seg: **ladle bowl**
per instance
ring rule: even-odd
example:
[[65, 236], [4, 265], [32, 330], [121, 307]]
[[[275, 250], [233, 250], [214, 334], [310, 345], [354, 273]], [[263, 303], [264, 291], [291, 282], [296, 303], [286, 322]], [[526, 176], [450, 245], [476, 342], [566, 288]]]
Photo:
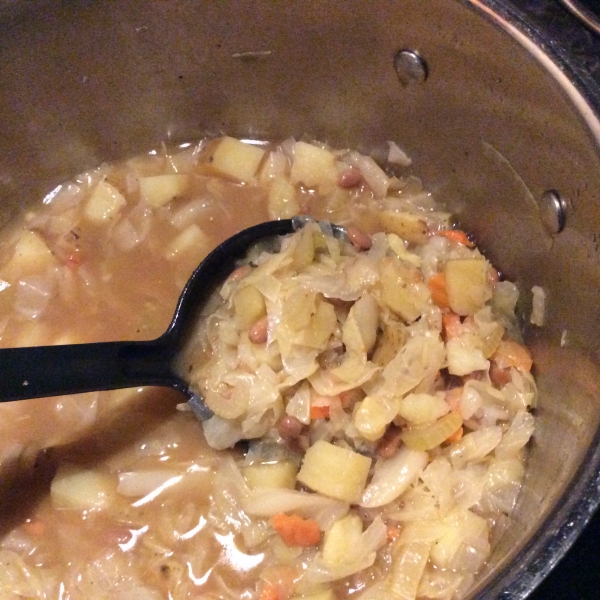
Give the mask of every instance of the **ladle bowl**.
[[[105, 390], [150, 386], [172, 387], [184, 393], [198, 417], [204, 419], [210, 416], [210, 411], [178, 370], [177, 361], [205, 303], [216, 288], [257, 243], [288, 234], [300, 229], [307, 221], [307, 217], [296, 217], [292, 219], [265, 222], [242, 230], [219, 245], [201, 262], [187, 282], [179, 298], [173, 318], [166, 332], [154, 341], [122, 341], [4, 349], [0, 350], [0, 402]], [[335, 235], [344, 235], [343, 227], [330, 225]]]

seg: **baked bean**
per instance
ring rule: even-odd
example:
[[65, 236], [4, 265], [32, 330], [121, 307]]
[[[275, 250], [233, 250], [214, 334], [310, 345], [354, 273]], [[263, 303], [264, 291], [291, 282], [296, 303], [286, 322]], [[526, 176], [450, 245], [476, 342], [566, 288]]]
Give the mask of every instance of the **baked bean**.
[[400, 428], [392, 424], [388, 428], [377, 446], [377, 455], [381, 458], [390, 458], [396, 454], [401, 443], [401, 434], [402, 432]]
[[366, 250], [370, 249], [372, 245], [372, 241], [370, 236], [357, 227], [353, 225], [348, 225], [346, 228], [346, 232], [349, 240], [356, 249], [361, 250]]
[[354, 167], [349, 167], [339, 175], [338, 184], [339, 187], [347, 189], [355, 187], [361, 182], [362, 176], [359, 170]]
[[261, 344], [266, 342], [268, 338], [268, 317], [266, 316], [260, 319], [253, 324], [250, 328], [248, 332], [248, 336], [251, 342], [255, 344]]
[[284, 439], [289, 440], [298, 438], [300, 435], [304, 426], [302, 422], [295, 417], [288, 415], [284, 415], [280, 420], [278, 424], [278, 432], [280, 436]]

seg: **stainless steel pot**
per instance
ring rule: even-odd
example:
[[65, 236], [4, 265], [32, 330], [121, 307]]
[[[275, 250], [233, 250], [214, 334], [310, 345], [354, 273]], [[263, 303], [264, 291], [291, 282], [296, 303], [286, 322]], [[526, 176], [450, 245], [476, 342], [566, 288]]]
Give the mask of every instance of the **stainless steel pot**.
[[244, 137], [279, 139], [306, 132], [333, 145], [358, 147], [378, 155], [387, 139], [397, 140], [412, 157], [415, 171], [459, 217], [495, 263], [523, 290], [523, 315], [529, 315], [532, 284], [547, 290], [547, 326], [535, 329], [523, 323], [534, 354], [541, 396], [538, 426], [530, 452], [527, 479], [510, 529], [497, 546], [490, 569], [482, 574], [472, 598], [524, 598], [548, 572], [580, 532], [598, 502], [600, 407], [600, 158], [600, 95], [591, 37], [566, 36], [553, 28], [557, 18], [575, 28], [567, 13], [549, 2], [521, 2], [518, 6], [495, 0], [414, 0], [367, 2], [363, 0], [273, 3], [267, 0], [210, 2], [170, 1], [18, 2], [0, 1], [0, 204], [4, 221], [63, 179], [100, 162], [144, 151], [164, 140], [177, 142], [223, 132]]

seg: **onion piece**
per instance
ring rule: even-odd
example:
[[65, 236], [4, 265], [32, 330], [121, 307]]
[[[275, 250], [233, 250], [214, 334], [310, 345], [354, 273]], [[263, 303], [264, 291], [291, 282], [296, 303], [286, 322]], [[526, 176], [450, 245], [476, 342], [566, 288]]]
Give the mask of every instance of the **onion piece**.
[[255, 490], [249, 497], [242, 500], [242, 506], [245, 512], [251, 515], [265, 517], [271, 517], [275, 514], [283, 512], [288, 513], [293, 512], [305, 518], [311, 518], [316, 520], [322, 530], [328, 529], [332, 523], [346, 514], [349, 509], [349, 504], [344, 502], [331, 499], [316, 493], [309, 493], [285, 489]]
[[364, 180], [369, 186], [373, 192], [376, 198], [385, 198], [391, 181], [381, 167], [369, 156], [364, 156], [356, 152], [352, 152], [347, 156], [347, 161], [353, 166], [359, 169]]
[[431, 425], [424, 427], [413, 427], [402, 432], [402, 440], [411, 449], [424, 451], [433, 449], [442, 443], [462, 426], [463, 421], [461, 415], [457, 412], [450, 412]]
[[413, 450], [403, 446], [394, 457], [377, 463], [373, 477], [363, 493], [360, 505], [369, 508], [379, 507], [389, 503], [397, 498], [421, 475], [428, 463], [428, 452]]
[[389, 163], [396, 164], [405, 167], [409, 167], [412, 163], [412, 159], [393, 141], [388, 141], [389, 148], [388, 157], [387, 159]]

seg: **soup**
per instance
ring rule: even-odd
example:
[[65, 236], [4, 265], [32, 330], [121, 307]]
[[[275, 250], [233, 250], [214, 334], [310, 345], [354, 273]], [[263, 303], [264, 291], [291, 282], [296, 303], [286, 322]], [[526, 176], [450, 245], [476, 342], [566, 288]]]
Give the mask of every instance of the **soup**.
[[[156, 338], [166, 329], [185, 281], [210, 249], [240, 229], [258, 222], [301, 214], [348, 226], [348, 241], [338, 242], [312, 224], [282, 242], [281, 253], [256, 252], [225, 282], [219, 299], [208, 304], [187, 361], [192, 377], [215, 416], [201, 424], [176, 392], [159, 389], [114, 391], [2, 405], [0, 460], [5, 474], [0, 589], [9, 597], [56, 598], [232, 598], [340, 600], [344, 598], [458, 598], [464, 595], [506, 526], [523, 477], [523, 450], [532, 433], [535, 392], [529, 352], [522, 346], [514, 310], [518, 295], [515, 285], [504, 282], [415, 177], [401, 175], [410, 160], [392, 143], [385, 172], [370, 156], [290, 139], [279, 145], [251, 145], [226, 137], [102, 166], [56, 188], [3, 239], [0, 249], [3, 347]], [[277, 332], [280, 325], [296, 331], [289, 346]], [[271, 266], [292, 254], [289, 273]], [[265, 406], [257, 415], [248, 397]]]

